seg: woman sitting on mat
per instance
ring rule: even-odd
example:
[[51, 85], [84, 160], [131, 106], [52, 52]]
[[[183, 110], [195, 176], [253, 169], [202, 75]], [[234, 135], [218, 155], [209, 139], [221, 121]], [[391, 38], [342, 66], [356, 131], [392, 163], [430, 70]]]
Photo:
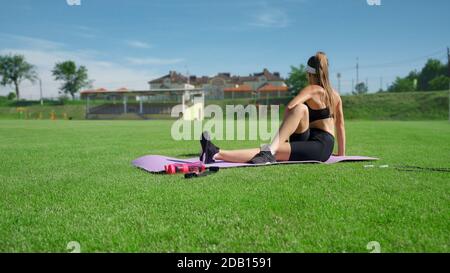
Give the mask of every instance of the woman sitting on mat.
[[261, 164], [279, 161], [306, 161], [311, 160], [324, 162], [328, 160], [332, 154], [334, 146], [336, 130], [338, 145], [338, 156], [345, 156], [345, 134], [344, 117], [341, 98], [337, 92], [331, 87], [328, 70], [328, 60], [324, 52], [319, 52], [308, 60], [307, 69], [309, 85], [299, 92], [297, 96], [288, 104], [282, 124], [271, 144], [256, 149], [226, 150], [220, 149], [211, 142], [208, 132], [203, 133], [201, 139], [202, 152], [199, 159], [207, 164], [212, 163], [216, 160], [221, 160], [229, 162]]

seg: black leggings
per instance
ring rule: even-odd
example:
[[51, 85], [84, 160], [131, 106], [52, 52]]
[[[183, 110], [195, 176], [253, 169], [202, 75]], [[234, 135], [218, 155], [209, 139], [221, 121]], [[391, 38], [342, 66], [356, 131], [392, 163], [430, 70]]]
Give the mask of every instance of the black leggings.
[[335, 140], [333, 136], [329, 133], [320, 129], [312, 128], [301, 134], [294, 134], [290, 136], [289, 142], [291, 147], [291, 151], [289, 161], [306, 161], [311, 160], [324, 162], [328, 160], [333, 152], [334, 144]]

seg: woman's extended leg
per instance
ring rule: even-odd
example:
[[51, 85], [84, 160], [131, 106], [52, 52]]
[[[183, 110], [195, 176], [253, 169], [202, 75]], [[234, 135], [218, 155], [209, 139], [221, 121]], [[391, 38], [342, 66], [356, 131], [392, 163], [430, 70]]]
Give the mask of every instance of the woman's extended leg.
[[214, 156], [215, 161], [216, 160], [223, 160], [229, 162], [241, 163], [245, 163], [249, 161], [256, 155], [260, 152], [260, 148], [253, 148], [255, 149], [250, 149], [230, 150], [226, 150], [220, 149], [219, 153]]
[[[303, 133], [308, 129], [309, 123], [309, 115], [307, 107], [303, 104], [301, 104], [294, 108], [286, 111], [284, 119], [281, 126], [270, 147], [270, 151], [274, 154], [277, 160], [285, 161], [289, 160], [291, 148], [289, 143], [286, 142], [293, 133]], [[254, 149], [228, 150], [220, 150], [214, 157], [214, 159], [228, 161], [228, 162], [245, 163], [254, 158], [262, 149], [256, 148]]]
[[[253, 149], [227, 150], [220, 149], [219, 153], [214, 156], [214, 160], [223, 160], [228, 162], [243, 163], [247, 163], [257, 155], [261, 150], [260, 148], [255, 148]], [[289, 160], [291, 148], [289, 143], [285, 142], [279, 146], [278, 150], [275, 156], [278, 161], [285, 161]]]

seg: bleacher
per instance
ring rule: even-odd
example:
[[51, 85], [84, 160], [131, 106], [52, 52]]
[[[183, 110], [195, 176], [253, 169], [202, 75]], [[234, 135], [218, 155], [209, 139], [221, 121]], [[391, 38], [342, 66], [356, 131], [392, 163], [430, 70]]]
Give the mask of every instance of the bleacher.
[[128, 103], [126, 114], [123, 105], [118, 103], [115, 104], [111, 103], [99, 105], [91, 108], [87, 114], [87, 118], [90, 119], [150, 119], [157, 118], [159, 119], [163, 117], [167, 118], [171, 118], [170, 116], [172, 108], [177, 104], [175, 103], [143, 103], [142, 107], [142, 111], [140, 114], [140, 105], [137, 103]]

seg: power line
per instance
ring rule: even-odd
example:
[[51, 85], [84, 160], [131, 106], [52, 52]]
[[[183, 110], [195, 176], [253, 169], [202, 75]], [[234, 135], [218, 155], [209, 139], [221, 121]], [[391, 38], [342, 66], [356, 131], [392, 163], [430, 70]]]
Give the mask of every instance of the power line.
[[365, 68], [384, 67], [389, 66], [395, 66], [408, 63], [414, 62], [421, 61], [424, 59], [426, 59], [435, 56], [439, 54], [442, 54], [442, 50], [438, 51], [440, 52], [435, 52], [435, 53], [420, 57], [414, 58], [407, 60], [395, 62], [387, 63], [383, 64], [369, 65], [363, 67]]
[[[336, 71], [339, 73], [355, 69], [356, 67], [356, 84], [352, 78], [351, 88], [353, 92], [354, 86], [359, 83], [360, 69], [377, 68], [382, 68], [387, 69], [400, 66], [406, 64], [410, 64], [427, 59], [432, 57], [440, 61], [445, 62], [444, 58], [448, 57], [448, 54], [443, 55], [443, 49], [437, 50], [428, 54], [417, 57], [401, 60], [383, 63], [366, 65], [359, 65], [359, 56], [356, 60], [356, 66], [351, 67], [347, 67], [339, 69], [333, 69], [330, 71]], [[379, 81], [381, 90], [385, 82], [387, 85], [390, 80], [395, 78], [400, 75], [387, 75], [383, 73], [383, 75], [376, 77], [366, 77], [366, 83], [368, 86], [368, 80], [371, 79]], [[339, 79], [339, 84], [343, 83], [348, 85], [350, 82], [349, 80]], [[449, 121], [450, 119], [450, 101], [449, 103]], [[450, 74], [450, 64], [449, 66], [449, 76]], [[450, 85], [449, 87], [449, 97], [450, 95]]]
[[[442, 54], [442, 49], [440, 49], [440, 50], [423, 56], [411, 58], [409, 59], [398, 61], [393, 62], [376, 64], [364, 65], [358, 65], [358, 69], [365, 68], [373, 68], [391, 66], [391, 67], [403, 64], [420, 61], [440, 54], [440, 59], [443, 55]], [[342, 68], [334, 69], [334, 70], [342, 72], [348, 71], [354, 69], [354, 67], [344, 67]]]
[[[388, 81], [392, 79], [392, 80], [399, 76], [397, 75], [384, 75], [383, 73], [383, 81], [388, 80]], [[368, 79], [372, 81], [375, 80], [379, 81], [380, 77], [381, 76], [374, 76], [370, 77], [365, 77]], [[341, 77], [341, 83], [351, 83], [353, 79], [354, 82], [354, 78], [350, 79], [342, 79]]]

